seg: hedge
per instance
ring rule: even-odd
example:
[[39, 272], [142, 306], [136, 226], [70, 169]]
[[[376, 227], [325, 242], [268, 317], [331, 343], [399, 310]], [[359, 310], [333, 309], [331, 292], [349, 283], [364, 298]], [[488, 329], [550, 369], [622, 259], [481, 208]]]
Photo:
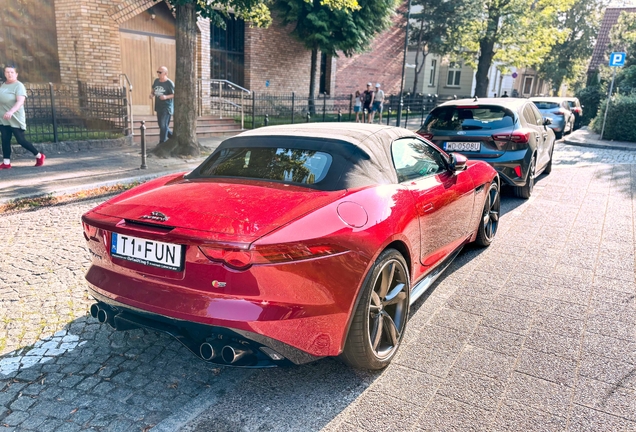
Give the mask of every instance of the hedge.
[[[611, 99], [604, 132], [604, 139], [610, 140], [636, 142], [636, 128], [633, 126], [636, 125], [636, 95], [617, 95]], [[600, 134], [607, 101], [605, 99], [601, 104], [598, 114], [592, 122], [590, 126], [596, 132]]]
[[582, 124], [585, 125], [589, 124], [597, 115], [601, 100], [604, 98], [605, 92], [602, 92], [601, 86], [588, 86], [578, 91], [575, 95], [579, 100], [583, 108]]

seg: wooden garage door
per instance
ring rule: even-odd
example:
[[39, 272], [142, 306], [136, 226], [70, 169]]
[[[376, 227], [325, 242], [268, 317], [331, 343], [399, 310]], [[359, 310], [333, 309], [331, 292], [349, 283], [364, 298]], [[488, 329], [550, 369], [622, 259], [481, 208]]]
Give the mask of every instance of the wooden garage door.
[[174, 82], [174, 75], [176, 60], [175, 40], [170, 38], [120, 31], [122, 59], [122, 70], [129, 78], [133, 86], [132, 101], [134, 115], [150, 115], [154, 113], [153, 106], [153, 100], [149, 98], [153, 81], [157, 76], [156, 71], [159, 66], [166, 66], [169, 71], [169, 76]]

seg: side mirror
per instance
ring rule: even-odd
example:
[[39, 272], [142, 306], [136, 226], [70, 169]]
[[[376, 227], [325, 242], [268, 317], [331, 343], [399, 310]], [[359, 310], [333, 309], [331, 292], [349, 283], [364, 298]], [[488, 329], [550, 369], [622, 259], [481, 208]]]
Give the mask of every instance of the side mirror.
[[545, 117], [543, 119], [543, 125], [547, 126], [552, 124], [552, 119]]
[[451, 159], [449, 169], [455, 173], [461, 171], [465, 170], [467, 167], [466, 163], [468, 159], [464, 156], [460, 154], [456, 153], [450, 153], [450, 157]]
[[582, 105], [581, 104], [581, 108], [584, 108], [586, 106]]

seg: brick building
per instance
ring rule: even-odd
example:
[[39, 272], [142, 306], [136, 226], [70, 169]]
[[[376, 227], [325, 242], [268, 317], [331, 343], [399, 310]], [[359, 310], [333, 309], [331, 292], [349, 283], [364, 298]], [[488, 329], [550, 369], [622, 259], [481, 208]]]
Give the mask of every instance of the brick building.
[[[149, 114], [153, 111], [148, 96], [156, 67], [166, 64], [173, 78], [176, 61], [174, 16], [167, 3], [150, 0], [53, 0], [49, 3], [38, 0], [27, 0], [18, 3], [34, 6], [11, 15], [18, 30], [21, 26], [18, 21], [30, 22], [31, 8], [45, 8], [54, 21], [44, 30], [33, 25], [33, 33], [40, 35], [40, 46], [46, 41], [55, 41], [47, 49], [47, 66], [25, 60], [31, 51], [42, 52], [39, 47], [19, 46], [10, 37], [4, 53], [0, 50], [0, 63], [12, 61], [17, 63], [24, 72], [20, 78], [30, 77], [74, 86], [78, 81], [99, 85], [124, 85], [127, 78], [133, 85], [133, 109], [136, 114]], [[311, 53], [289, 35], [291, 28], [282, 27], [277, 19], [268, 29], [252, 28], [239, 20], [230, 20], [226, 30], [211, 27], [209, 21], [200, 19], [198, 25], [197, 69], [200, 82], [205, 83], [212, 79], [226, 79], [254, 91], [309, 93]], [[399, 91], [402, 58], [403, 34], [399, 26], [400, 15], [396, 15], [394, 26], [375, 40], [366, 52], [350, 58], [343, 56], [331, 58], [321, 55], [316, 78], [321, 87], [316, 89], [332, 95], [350, 94], [357, 89], [362, 90], [367, 81], [382, 83], [386, 93]], [[18, 1], [0, 0], [5, 9], [17, 8]], [[28, 73], [28, 69], [47, 70], [47, 73]], [[26, 37], [33, 45], [34, 37]]]

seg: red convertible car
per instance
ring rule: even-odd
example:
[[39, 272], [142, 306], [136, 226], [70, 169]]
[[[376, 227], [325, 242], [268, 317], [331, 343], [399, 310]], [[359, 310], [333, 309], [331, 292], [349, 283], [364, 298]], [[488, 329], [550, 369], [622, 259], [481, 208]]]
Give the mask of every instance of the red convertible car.
[[94, 303], [90, 315], [116, 329], [150, 328], [171, 334], [201, 359], [218, 364], [252, 367], [301, 364], [327, 356], [338, 356], [356, 368], [379, 369], [387, 366], [398, 350], [407, 324], [410, 305], [419, 298], [468, 242], [489, 246], [497, 231], [500, 205], [500, 183], [496, 171], [486, 163], [446, 152], [406, 129], [363, 124], [325, 123], [260, 128], [225, 140], [201, 165], [189, 173], [175, 174], [147, 182], [101, 204], [81, 217], [92, 262], [86, 276]]

